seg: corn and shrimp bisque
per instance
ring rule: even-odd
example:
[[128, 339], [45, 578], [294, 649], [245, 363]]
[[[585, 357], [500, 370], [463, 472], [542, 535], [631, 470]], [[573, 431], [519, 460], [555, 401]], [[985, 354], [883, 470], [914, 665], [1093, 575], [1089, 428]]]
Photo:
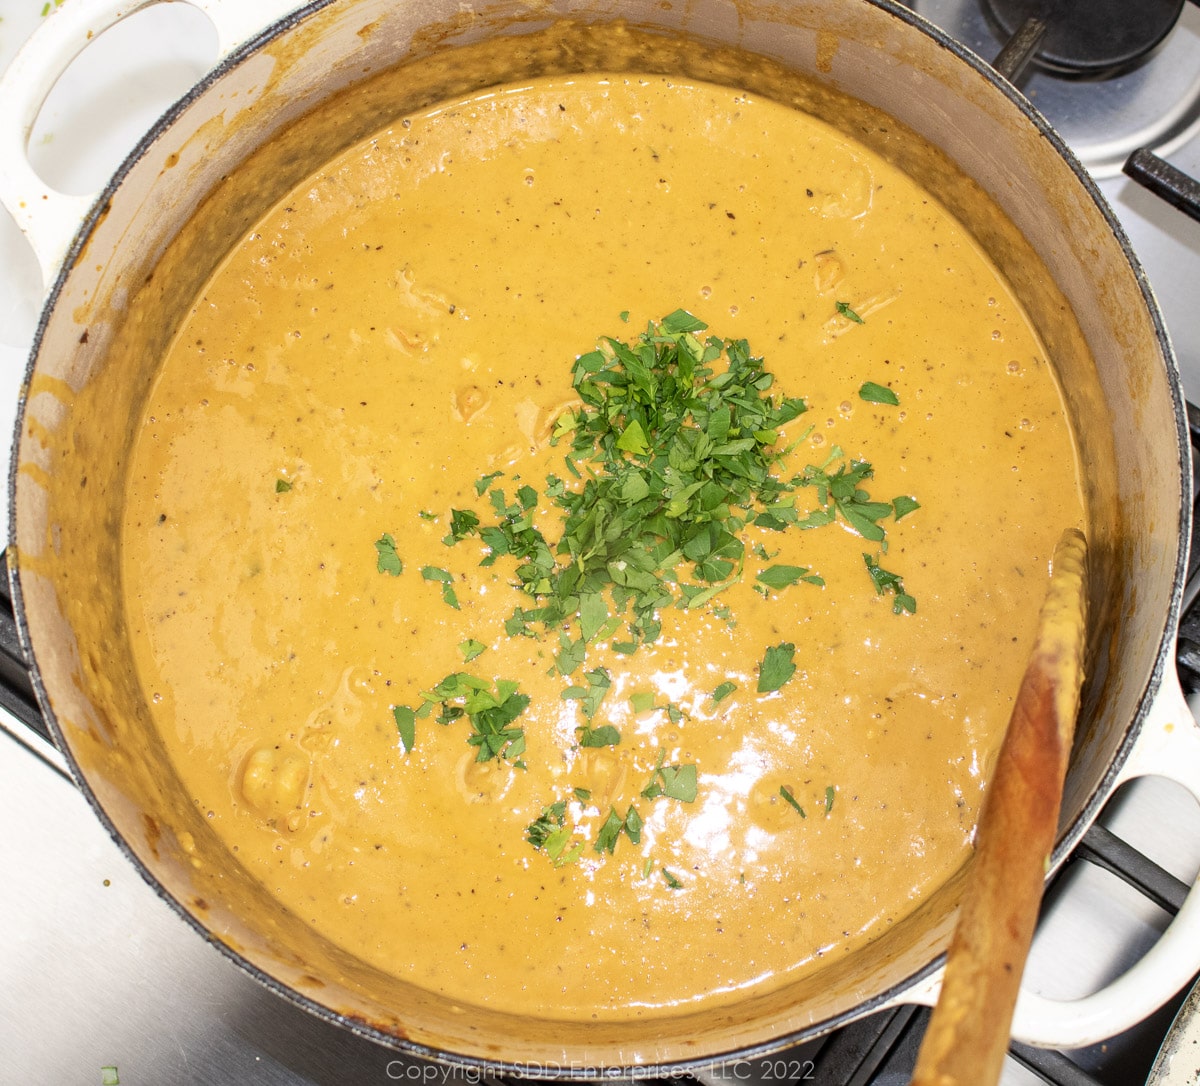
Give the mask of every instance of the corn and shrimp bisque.
[[320, 168], [234, 245], [181, 326], [148, 401], [133, 459], [123, 539], [127, 612], [144, 691], [182, 782], [241, 863], [289, 909], [371, 964], [462, 1001], [562, 1019], [604, 1019], [716, 1005], [786, 981], [860, 947], [903, 917], [966, 860], [979, 804], [1033, 635], [1054, 541], [1083, 517], [1072, 440], [1050, 364], [1020, 307], [980, 249], [930, 194], [866, 149], [805, 114], [725, 87], [653, 77], [593, 75], [528, 81], [407, 117]]

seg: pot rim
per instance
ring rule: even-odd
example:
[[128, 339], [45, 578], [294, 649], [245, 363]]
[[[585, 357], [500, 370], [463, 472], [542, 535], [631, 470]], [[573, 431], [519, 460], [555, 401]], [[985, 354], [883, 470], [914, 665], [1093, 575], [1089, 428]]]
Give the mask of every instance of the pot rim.
[[[378, 1029], [362, 1020], [327, 1007], [272, 976], [217, 937], [158, 881], [147, 865], [134, 852], [102, 806], [70, 748], [51, 703], [32, 644], [18, 562], [8, 563], [14, 618], [36, 698], [56, 746], [63, 755], [72, 778], [107, 833], [145, 881], [172, 911], [244, 973], [296, 1006], [359, 1037], [412, 1057], [453, 1068], [522, 1078], [590, 1081], [600, 1078], [642, 1078], [653, 1072], [672, 1076], [732, 1062], [770, 1056], [899, 1002], [934, 977], [945, 961], [944, 952], [887, 989], [841, 1013], [774, 1038], [710, 1055], [651, 1064], [588, 1066], [525, 1063], [452, 1053]], [[1050, 123], [1024, 95], [988, 63], [898, 0], [861, 0], [931, 38], [935, 44], [984, 78], [1053, 147], [1103, 216], [1135, 278], [1167, 366], [1179, 457], [1180, 534], [1169, 602], [1153, 668], [1122, 739], [1101, 780], [1070, 825], [1062, 828], [1048, 867], [1047, 880], [1063, 864], [1112, 795], [1171, 664], [1182, 604], [1192, 523], [1190, 479], [1191, 449], [1185, 401], [1177, 362], [1160, 309], [1144, 271], [1112, 209], [1089, 174]], [[290, 31], [340, 0], [307, 0], [226, 54], [156, 121], [116, 169], [80, 225], [44, 301], [29, 352], [14, 429], [7, 489], [10, 517], [8, 548], [16, 553], [18, 452], [24, 427], [30, 383], [37, 368], [44, 334], [73, 268], [106, 211], [107, 205], [133, 168], [188, 108], [224, 77]]]

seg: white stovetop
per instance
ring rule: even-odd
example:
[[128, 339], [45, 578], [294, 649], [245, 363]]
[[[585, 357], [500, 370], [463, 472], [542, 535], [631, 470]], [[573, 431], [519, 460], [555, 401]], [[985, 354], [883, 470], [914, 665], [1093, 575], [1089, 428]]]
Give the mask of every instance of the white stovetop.
[[[0, 1047], [4, 1081], [26, 1084], [101, 1083], [113, 1066], [124, 1083], [229, 1083], [289, 1086], [341, 1082], [445, 1081], [445, 1070], [412, 1064], [294, 1009], [243, 975], [160, 902], [110, 841], [67, 778], [0, 733], [0, 958]], [[141, 13], [92, 45], [54, 91], [32, 135], [31, 158], [46, 180], [67, 192], [95, 191], [160, 111], [204, 72], [215, 53], [215, 36], [204, 17], [184, 4], [167, 4]], [[1088, 865], [1079, 865], [1039, 934], [1029, 969], [1032, 987], [1062, 999], [1083, 994], [1119, 973], [1153, 939], [1165, 920], [1161, 913]], [[1200, 268], [1200, 225], [1181, 218], [1120, 177], [1107, 177], [1101, 185], [1129, 233], [1162, 302], [1179, 353], [1188, 397], [1200, 402], [1200, 310], [1195, 294]], [[1154, 781], [1139, 788], [1106, 820], [1112, 828], [1186, 881], [1200, 868], [1200, 813], [1180, 788]], [[7, 215], [0, 210], [0, 440], [8, 440], [39, 298], [36, 266]], [[43, 16], [44, 0], [0, 0], [0, 70]], [[1188, 6], [1175, 45], [1195, 61], [1195, 82], [1200, 82], [1200, 10]], [[912, 6], [953, 32], [961, 0], [929, 0]], [[1179, 166], [1200, 176], [1200, 139], [1180, 139], [1168, 156]], [[1009, 1061], [1004, 1086], [1031, 1086], [1041, 1080]], [[1103, 1069], [1109, 1058], [1102, 1046], [1077, 1055], [1086, 1067]], [[0, 529], [7, 536], [8, 508], [1, 508]]]

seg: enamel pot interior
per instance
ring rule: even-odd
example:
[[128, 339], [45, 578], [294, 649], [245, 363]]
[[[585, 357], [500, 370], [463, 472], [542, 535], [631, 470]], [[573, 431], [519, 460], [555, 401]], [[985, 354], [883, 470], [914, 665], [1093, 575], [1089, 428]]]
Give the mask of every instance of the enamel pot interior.
[[[327, 157], [406, 110], [515, 75], [640, 64], [637, 27], [654, 30], [658, 67], [792, 99], [901, 164], [960, 217], [1007, 276], [1042, 334], [1065, 391], [1086, 483], [1093, 568], [1092, 669], [1065, 804], [1061, 851], [1079, 836], [1107, 793], [1160, 675], [1178, 605], [1187, 449], [1177, 378], [1160, 320], [1118, 230], [1055, 137], [985, 70], [896, 5], [809, 0], [784, 7], [704, 0], [673, 6], [644, 1], [532, 5], [504, 1], [472, 14], [455, 0], [349, 0], [305, 9], [220, 66], [135, 151], [87, 224], [43, 314], [19, 426], [12, 490], [18, 608], [40, 696], [87, 796], [136, 864], [192, 924], [262, 980], [313, 1011], [415, 1053], [579, 1075], [604, 1067], [697, 1062], [722, 1053], [767, 1051], [877, 1007], [933, 968], [949, 937], [961, 874], [875, 943], [790, 986], [704, 1014], [592, 1024], [521, 1020], [500, 1011], [465, 1008], [372, 969], [275, 903], [221, 844], [182, 789], [150, 726], [142, 689], [125, 652], [118, 542], [127, 458], [154, 369], [183, 310], [229, 245], [270, 203]], [[578, 20], [571, 49], [542, 47], [538, 34], [562, 14]], [[355, 95], [351, 123], [323, 108], [349, 87]], [[492, 43], [516, 35], [529, 47], [502, 59]], [[733, 47], [760, 55], [771, 63], [747, 67]], [[181, 226], [197, 214], [202, 226], [177, 242]], [[772, 62], [806, 78], [782, 80]]]

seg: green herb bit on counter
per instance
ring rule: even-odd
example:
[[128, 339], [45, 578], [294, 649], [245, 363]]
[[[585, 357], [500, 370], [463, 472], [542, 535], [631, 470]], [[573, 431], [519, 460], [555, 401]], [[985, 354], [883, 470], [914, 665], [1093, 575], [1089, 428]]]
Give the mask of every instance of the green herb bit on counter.
[[374, 544], [377, 554], [377, 572], [398, 576], [403, 572], [403, 563], [397, 552], [394, 538], [389, 533], [385, 533]]

